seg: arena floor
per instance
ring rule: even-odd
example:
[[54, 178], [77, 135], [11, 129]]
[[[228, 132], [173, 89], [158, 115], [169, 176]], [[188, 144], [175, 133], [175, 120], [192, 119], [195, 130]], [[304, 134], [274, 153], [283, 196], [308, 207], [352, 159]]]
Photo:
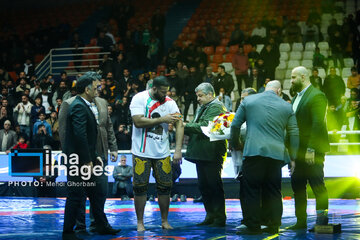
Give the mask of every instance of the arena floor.
[[[226, 228], [212, 228], [195, 225], [203, 220], [205, 214], [202, 203], [193, 203], [191, 198], [186, 203], [178, 202], [170, 204], [169, 221], [175, 230], [163, 231], [160, 226], [160, 212], [156, 202], [147, 202], [145, 213], [145, 226], [148, 230], [142, 234], [136, 232], [136, 218], [132, 201], [122, 201], [118, 199], [108, 199], [106, 203], [106, 211], [110, 224], [115, 228], [122, 228], [121, 232], [115, 236], [103, 236], [95, 235], [79, 236], [85, 239], [175, 239], [205, 239], [209, 240], [226, 239], [336, 239], [360, 239], [360, 200], [331, 199], [329, 212], [330, 222], [342, 224], [342, 233], [333, 235], [321, 234], [315, 234], [303, 231], [293, 231], [285, 230], [286, 227], [295, 223], [293, 200], [284, 200], [283, 224], [280, 233], [275, 235], [264, 234], [255, 236], [245, 235], [236, 235], [235, 227], [239, 225], [241, 214], [238, 200], [227, 200], [226, 203], [228, 220]], [[65, 199], [59, 198], [54, 199], [48, 198], [33, 198], [1, 197], [0, 202], [0, 239], [19, 240], [31, 239], [42, 240], [61, 239]], [[309, 226], [315, 222], [315, 200], [309, 200]], [[88, 213], [87, 215], [87, 225], [89, 225]]]

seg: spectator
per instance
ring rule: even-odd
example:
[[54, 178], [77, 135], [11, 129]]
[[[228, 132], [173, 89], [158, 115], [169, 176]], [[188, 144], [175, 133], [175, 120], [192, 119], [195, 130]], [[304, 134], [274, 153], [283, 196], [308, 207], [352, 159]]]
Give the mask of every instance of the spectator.
[[264, 80], [265, 82], [264, 76], [261, 75], [260, 76], [257, 68], [252, 68], [251, 73], [249, 77], [247, 77], [245, 82], [246, 88], [252, 88], [256, 90], [257, 92], [264, 84]]
[[168, 81], [170, 85], [169, 87], [170, 89], [175, 88], [176, 91], [180, 91], [181, 89], [181, 83], [177, 75], [176, 74], [176, 70], [173, 68], [171, 68], [169, 73], [168, 80]]
[[[185, 79], [188, 77], [189, 73], [189, 72], [185, 67], [184, 69], [184, 65], [183, 62], [179, 61], [178, 60], [177, 65], [176, 74], [178, 77], [181, 84], [179, 84], [183, 87], [185, 87], [184, 82], [185, 84]], [[178, 94], [183, 93], [183, 89], [180, 89], [180, 92], [179, 90]]]
[[19, 135], [18, 138], [17, 144], [12, 148], [15, 149], [26, 149], [28, 148], [28, 144], [25, 141], [25, 137], [23, 135]]
[[347, 84], [347, 88], [351, 89], [354, 88], [359, 88], [360, 86], [360, 76], [357, 71], [356, 67], [352, 67], [351, 70], [351, 76], [348, 77]]
[[195, 92], [195, 88], [201, 83], [201, 79], [199, 75], [195, 66], [191, 66], [190, 68], [190, 72], [184, 83], [184, 90], [183, 88], [184, 94], [185, 105], [184, 114], [184, 121], [188, 120], [187, 119], [188, 112], [191, 102], [193, 105], [193, 111], [194, 115], [196, 113], [197, 105], [197, 98]]
[[35, 98], [35, 104], [32, 106], [31, 111], [31, 126], [33, 126], [38, 119], [38, 118], [40, 114], [41, 113], [45, 114], [45, 110], [43, 106], [42, 105], [42, 98], [39, 96]]
[[37, 129], [38, 129], [36, 134], [34, 135], [33, 140], [32, 147], [37, 148], [42, 148], [46, 145], [50, 145], [51, 146], [53, 145], [53, 141], [52, 137], [48, 134], [46, 128], [44, 124], [39, 124]]
[[4, 80], [7, 81], [11, 80], [11, 78], [5, 68], [6, 67], [0, 66], [0, 81]]
[[274, 79], [275, 77], [275, 68], [279, 65], [279, 61], [280, 53], [272, 44], [269, 43], [265, 45], [260, 54], [260, 58], [263, 59], [264, 63], [264, 69], [267, 77], [271, 78], [269, 79]]
[[121, 52], [119, 52], [116, 57], [116, 58], [113, 62], [112, 69], [113, 77], [115, 80], [116, 81], [120, 81], [120, 80], [123, 76], [123, 74], [124, 70], [127, 66], [126, 62], [124, 58], [124, 54]]
[[194, 59], [195, 65], [199, 67], [201, 63], [205, 65], [207, 65], [208, 59], [207, 55], [206, 54], [203, 50], [201, 46], [196, 46], [196, 50], [194, 55], [195, 55]]
[[147, 55], [150, 61], [149, 64], [149, 68], [152, 69], [156, 69], [157, 66], [159, 61], [160, 42], [158, 38], [154, 35], [152, 34], [150, 38], [149, 44], [148, 53]]
[[260, 55], [256, 50], [256, 45], [252, 45], [252, 48], [250, 52], [248, 53], [249, 65], [250, 68], [254, 68], [255, 66], [255, 64], [260, 57]]
[[237, 53], [233, 56], [232, 60], [232, 64], [233, 68], [234, 68], [238, 86], [238, 91], [241, 92], [243, 81], [245, 85], [245, 83], [248, 76], [249, 62], [248, 58], [244, 53], [244, 51], [243, 46], [239, 46]]
[[40, 82], [40, 80], [35, 80], [34, 83], [34, 88], [33, 86], [30, 90], [30, 98], [34, 100], [35, 100], [35, 97], [39, 94], [41, 93]]
[[61, 98], [63, 102], [64, 101], [70, 98], [71, 98], [71, 93], [68, 89], [66, 85], [66, 82], [62, 80], [63, 81], [60, 81], [58, 89], [55, 91], [52, 97], [52, 105], [54, 106], [58, 105], [56, 103], [56, 99], [59, 98]]
[[251, 34], [251, 38], [250, 40], [253, 45], [260, 44], [264, 43], [264, 41], [266, 37], [266, 28], [262, 26], [262, 25], [261, 21], [258, 21], [256, 26], [253, 30]]
[[22, 95], [23, 95], [25, 90], [28, 89], [30, 89], [30, 85], [26, 83], [26, 82], [25, 78], [21, 78], [19, 84], [16, 88], [16, 95], [19, 99], [21, 96]]
[[325, 56], [320, 53], [320, 51], [319, 47], [316, 47], [315, 50], [313, 57], [313, 67], [325, 68], [324, 69], [326, 70], [327, 69], [327, 65], [325, 63]]
[[110, 37], [105, 34], [105, 31], [101, 30], [103, 31], [100, 31], [99, 36], [97, 40], [97, 46], [102, 47], [102, 51], [105, 52], [109, 52], [111, 51], [111, 47], [113, 44], [113, 43]]
[[14, 109], [14, 113], [18, 114], [17, 115], [17, 121], [20, 126], [21, 133], [26, 135], [27, 138], [31, 137], [30, 136], [31, 131], [30, 128], [30, 117], [32, 104], [29, 101], [28, 96], [24, 95], [22, 96], [22, 100]]
[[313, 68], [312, 72], [312, 76], [310, 76], [310, 81], [312, 85], [316, 88], [320, 90], [322, 90], [323, 86], [322, 85], [322, 80], [320, 76], [318, 76], [318, 70], [317, 68]]
[[344, 39], [342, 35], [341, 37], [341, 31], [335, 31], [334, 36], [330, 37], [329, 41], [329, 45], [331, 49], [332, 57], [332, 58], [334, 62], [334, 66], [337, 67], [338, 65], [338, 60], [340, 63], [340, 68], [343, 68], [344, 66], [343, 56], [343, 52], [346, 46], [345, 40]]
[[9, 105], [9, 101], [5, 98], [2, 98], [1, 103], [0, 107], [1, 106], [2, 106], [6, 108], [7, 112], [7, 116], [10, 118], [11, 118], [12, 123], [13, 121], [13, 107]]
[[120, 124], [117, 131], [115, 131], [115, 136], [117, 141], [118, 149], [119, 150], [130, 150], [131, 148], [131, 135], [129, 132], [128, 128], [124, 124]]
[[74, 64], [76, 71], [80, 72], [81, 71], [80, 67], [82, 63], [81, 60], [82, 60], [82, 56], [78, 54], [82, 54], [83, 50], [78, 48], [80, 48], [84, 46], [84, 44], [82, 40], [81, 40], [78, 32], [74, 32], [73, 37], [73, 38], [70, 45], [71, 45], [72, 48], [76, 48], [72, 50], [72, 53], [76, 55], [74, 57], [73, 55], [74, 63]]
[[231, 112], [232, 110], [232, 103], [231, 98], [227, 95], [225, 95], [225, 91], [224, 88], [220, 88], [219, 93], [218, 97], [217, 95], [218, 100], [222, 102], [226, 108], [227, 110], [227, 111]]
[[171, 91], [171, 95], [170, 97], [175, 101], [177, 105], [180, 110], [181, 112], [183, 108], [183, 104], [180, 96], [177, 95], [177, 90], [175, 88], [171, 88], [170, 91]]
[[179, 52], [175, 49], [171, 48], [169, 51], [169, 53], [166, 59], [166, 65], [168, 69], [176, 68], [177, 63], [179, 59]]
[[220, 44], [220, 35], [218, 31], [209, 23], [206, 24], [205, 35], [205, 44], [207, 45], [211, 45], [215, 47]]
[[345, 84], [342, 78], [338, 75], [336, 75], [336, 70], [333, 66], [330, 69], [330, 74], [325, 78], [323, 86], [323, 91], [325, 94], [328, 100], [328, 104], [331, 105], [335, 105], [336, 107], [340, 105], [340, 101], [341, 97], [345, 94]]
[[159, 39], [160, 43], [160, 48], [162, 48], [164, 41], [164, 29], [166, 24], [166, 20], [164, 14], [161, 13], [159, 8], [157, 8], [154, 15], [152, 16], [151, 21], [151, 28], [156, 38]]
[[34, 75], [35, 69], [31, 61], [31, 59], [27, 58], [29, 59], [26, 59], [24, 64], [24, 68], [23, 72], [25, 73], [28, 78], [29, 78]]
[[131, 179], [133, 175], [133, 171], [132, 167], [126, 164], [127, 159], [125, 155], [122, 155], [118, 166], [114, 166], [113, 177], [115, 180], [115, 182], [113, 186], [113, 194], [115, 195], [120, 194], [122, 200], [125, 201], [129, 200], [132, 195], [133, 190], [132, 189], [132, 183]]
[[6, 120], [3, 125], [4, 128], [0, 130], [0, 134], [1, 152], [5, 152], [8, 154], [13, 147], [17, 144], [17, 136], [16, 132], [10, 129], [11, 127], [11, 122], [8, 120]]
[[223, 65], [219, 65], [218, 68], [218, 74], [216, 78], [215, 79], [213, 87], [214, 87], [215, 93], [217, 96], [219, 93], [219, 91], [221, 87], [225, 89], [225, 95], [230, 96], [231, 96], [231, 92], [233, 91], [234, 87], [234, 81], [231, 75], [225, 72], [225, 68]]
[[54, 111], [50, 114], [50, 118], [45, 121], [51, 126], [51, 132], [53, 139], [53, 149], [57, 150], [60, 149], [59, 129], [58, 115], [56, 111]]
[[56, 101], [55, 111], [58, 113], [59, 113], [62, 102], [62, 99], [61, 98], [57, 98]]
[[263, 85], [259, 88], [258, 93], [264, 92], [265, 90], [265, 88], [268, 82], [269, 82], [272, 80], [268, 77], [266, 77]]
[[45, 120], [46, 116], [45, 114], [40, 112], [38, 116], [40, 118], [34, 123], [33, 130], [33, 137], [38, 131], [38, 127], [39, 129], [40, 125], [44, 125], [46, 129], [46, 132], [50, 135], [48, 136], [52, 136], [52, 134], [51, 125]]
[[[122, 95], [119, 93], [123, 93], [121, 88], [120, 87], [120, 83], [119, 85], [116, 81], [115, 83], [111, 72], [109, 72], [106, 79], [106, 87], [104, 90], [101, 86], [101, 96], [106, 98], [105, 99], [111, 104], [115, 102], [115, 99], [116, 97]], [[105, 94], [107, 95], [102, 95]]]
[[119, 88], [120, 92], [119, 90], [120, 95], [123, 95], [124, 93], [127, 89], [127, 85], [132, 83], [134, 80], [130, 73], [129, 69], [125, 68], [123, 71], [123, 76], [120, 78], [119, 83]]
[[297, 42], [301, 42], [301, 29], [296, 20], [290, 20], [290, 21], [285, 29], [285, 42], [292, 44], [292, 43]]
[[116, 131], [117, 128], [118, 130], [119, 120], [118, 122], [118, 117], [116, 113], [115, 111], [114, 113], [113, 107], [112, 105], [108, 105], [108, 113], [110, 117], [110, 119], [112, 123], [114, 132]]
[[304, 26], [303, 38], [303, 42], [304, 46], [307, 42], [315, 42], [316, 46], [318, 44], [319, 40], [319, 31], [318, 26], [317, 26], [312, 22], [307, 21], [305, 27]]
[[336, 19], [332, 19], [331, 22], [331, 23], [328, 27], [327, 31], [329, 38], [330, 39], [334, 37], [336, 32], [339, 31], [337, 32], [341, 32], [341, 26], [338, 25]]
[[36, 96], [39, 97], [42, 99], [42, 106], [43, 106], [45, 110], [45, 114], [48, 115], [50, 114], [53, 109], [52, 98], [52, 94], [48, 92], [48, 89], [45, 84], [42, 84], [41, 87], [42, 92]]
[[240, 24], [236, 22], [234, 30], [231, 34], [229, 44], [228, 43], [229, 47], [231, 45], [243, 44], [245, 39], [245, 35], [243, 31], [240, 28]]
[[206, 73], [204, 77], [203, 78], [203, 82], [205, 82], [209, 83], [213, 85], [214, 84], [215, 76], [213, 73], [213, 68], [211, 66], [207, 66], [209, 67], [206, 67]]

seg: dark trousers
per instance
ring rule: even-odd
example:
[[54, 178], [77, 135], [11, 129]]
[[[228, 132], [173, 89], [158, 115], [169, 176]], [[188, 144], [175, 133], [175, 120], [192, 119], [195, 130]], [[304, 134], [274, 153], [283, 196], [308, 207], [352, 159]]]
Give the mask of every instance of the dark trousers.
[[[86, 197], [83, 196], [86, 196], [90, 199], [90, 207], [97, 225], [100, 229], [105, 228], [108, 224], [107, 218], [104, 212], [104, 199], [103, 195], [99, 190], [99, 184], [95, 177], [91, 177], [91, 179], [87, 181], [82, 180], [80, 177], [76, 177], [68, 176], [68, 180], [67, 185], [68, 195], [66, 200], [64, 221], [63, 232], [66, 233], [72, 233], [78, 216], [79, 216], [79, 208], [84, 209], [84, 205]], [[81, 182], [90, 183], [95, 183], [95, 186], [69, 186], [69, 184], [83, 183]]]
[[302, 161], [297, 161], [294, 173], [292, 175], [291, 180], [292, 188], [294, 193], [295, 205], [295, 212], [297, 219], [298, 223], [306, 223], [307, 219], [307, 215], [306, 211], [307, 205], [307, 197], [306, 186], [308, 181], [314, 194], [316, 199], [316, 210], [324, 210], [328, 209], [328, 195], [327, 190], [325, 186], [324, 179], [324, 170], [323, 172], [324, 164], [323, 162], [324, 158], [324, 154], [316, 154], [315, 159], [315, 165], [309, 165]]
[[197, 106], [197, 99], [195, 95], [186, 95], [184, 96], [185, 102], [184, 117], [184, 121], [188, 120], [187, 119], [188, 111], [191, 103], [193, 103], [193, 111], [194, 117], [196, 112]]
[[[96, 186], [100, 201], [100, 205], [103, 212], [104, 212], [104, 207], [106, 200], [108, 184], [108, 179], [106, 175], [103, 175], [96, 178]], [[86, 225], [85, 221], [86, 217], [86, 195], [84, 195], [79, 208], [78, 211], [76, 219], [76, 226], [75, 230], [77, 230], [86, 229]], [[98, 225], [101, 227], [101, 224], [96, 224], [98, 223], [95, 220], [91, 204], [90, 206], [90, 227], [95, 227]]]
[[220, 222], [226, 220], [225, 206], [225, 197], [221, 175], [222, 167], [222, 163], [206, 161], [199, 162], [196, 163], [197, 174], [198, 176], [198, 184], [199, 188], [203, 201], [204, 206], [206, 211], [206, 217], [216, 219], [214, 220]]
[[248, 77], [247, 74], [240, 74], [236, 75], [237, 85], [238, 83], [238, 89], [239, 95], [241, 95], [242, 87], [242, 82], [244, 82], [245, 83], [245, 87], [246, 87], [246, 81]]
[[242, 198], [243, 223], [249, 228], [259, 230], [261, 226], [262, 218], [262, 210], [266, 211], [267, 219], [266, 225], [273, 227], [279, 227], [281, 224], [281, 219], [283, 211], [281, 189], [281, 169], [283, 165], [282, 161], [277, 160], [270, 158], [258, 156], [246, 157], [243, 166], [243, 177], [241, 186], [243, 187]]

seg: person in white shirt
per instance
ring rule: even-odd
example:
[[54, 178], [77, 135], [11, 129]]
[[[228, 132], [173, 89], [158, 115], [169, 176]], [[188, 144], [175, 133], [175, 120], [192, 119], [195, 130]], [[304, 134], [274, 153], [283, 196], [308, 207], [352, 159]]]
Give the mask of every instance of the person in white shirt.
[[22, 101], [19, 103], [17, 105], [14, 109], [14, 113], [16, 113], [18, 114], [17, 119], [19, 126], [20, 124], [20, 129], [21, 133], [23, 133], [27, 135], [27, 137], [30, 137], [30, 119], [31, 109], [33, 105], [29, 102], [28, 96], [24, 94], [21, 99]]
[[137, 231], [145, 231], [143, 220], [144, 211], [147, 198], [147, 192], [151, 167], [153, 170], [157, 185], [158, 201], [160, 207], [162, 224], [162, 229], [173, 229], [168, 222], [168, 216], [170, 197], [170, 192], [172, 184], [172, 178], [169, 143], [168, 136], [168, 124], [173, 123], [176, 128], [176, 143], [175, 152], [173, 156], [174, 163], [179, 163], [182, 159], [181, 147], [182, 145], [184, 130], [180, 112], [174, 100], [166, 96], [169, 86], [167, 79], [163, 76], [159, 76], [154, 79], [152, 88], [139, 93], [134, 96], [130, 105], [130, 109], [133, 121], [132, 146], [134, 177], [133, 181], [134, 191], [134, 201], [137, 218]]

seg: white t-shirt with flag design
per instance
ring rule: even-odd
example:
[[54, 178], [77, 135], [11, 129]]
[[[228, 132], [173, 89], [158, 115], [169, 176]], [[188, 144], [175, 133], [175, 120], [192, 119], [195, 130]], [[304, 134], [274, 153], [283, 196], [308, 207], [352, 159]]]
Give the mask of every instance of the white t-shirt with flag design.
[[[132, 153], [137, 156], [158, 159], [164, 158], [170, 155], [170, 152], [168, 136], [168, 123], [163, 123], [158, 125], [151, 128], [137, 128], [133, 123], [132, 142]], [[130, 106], [131, 116], [139, 115], [143, 115], [148, 118], [157, 118], [162, 117], [166, 115], [180, 112], [174, 100], [166, 96], [165, 102], [163, 103], [151, 98], [149, 90], [138, 93], [132, 99]]]

